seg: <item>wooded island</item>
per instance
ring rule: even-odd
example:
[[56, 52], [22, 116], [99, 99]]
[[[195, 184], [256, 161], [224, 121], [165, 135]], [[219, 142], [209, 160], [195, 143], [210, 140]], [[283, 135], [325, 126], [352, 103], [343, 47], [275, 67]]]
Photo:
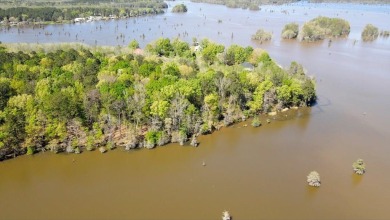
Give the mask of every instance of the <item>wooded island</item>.
[[228, 47], [204, 39], [191, 45], [178, 39], [161, 38], [145, 46], [144, 50], [138, 49], [138, 42], [133, 40], [127, 48], [91, 48], [79, 45], [57, 45], [53, 50], [48, 46], [39, 46], [35, 49], [14, 50], [12, 45], [2, 45], [0, 51], [0, 160], [10, 158], [22, 154], [48, 150], [55, 152], [72, 152], [79, 153], [84, 150], [100, 149], [102, 152], [117, 147], [128, 149], [144, 147], [150, 148], [172, 142], [197, 144], [196, 137], [200, 134], [205, 134], [219, 128], [261, 113], [280, 110], [287, 107], [311, 105], [316, 99], [314, 79], [308, 77], [301, 65], [294, 62], [286, 69], [276, 64], [269, 56], [267, 52], [261, 49], [236, 45]]

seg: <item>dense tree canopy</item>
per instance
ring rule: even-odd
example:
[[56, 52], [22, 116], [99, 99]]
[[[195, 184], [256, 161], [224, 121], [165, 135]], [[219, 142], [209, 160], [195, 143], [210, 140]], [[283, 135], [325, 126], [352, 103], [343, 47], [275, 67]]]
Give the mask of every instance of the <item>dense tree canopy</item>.
[[[221, 126], [230, 124], [243, 118], [292, 106], [307, 106], [316, 99], [314, 81], [305, 75], [302, 66], [294, 62], [288, 69], [283, 69], [273, 61], [264, 50], [232, 45], [228, 48], [205, 39], [201, 41], [201, 50], [196, 52], [185, 42], [175, 39], [162, 38], [148, 44], [142, 56], [131, 51], [138, 45], [134, 40], [131, 44], [136, 46], [126, 52], [114, 53], [103, 50], [92, 50], [82, 47], [75, 49], [40, 50], [29, 52], [13, 52], [3, 47], [0, 52], [0, 158], [46, 149], [56, 152], [79, 152], [83, 149], [92, 150], [105, 145], [109, 150], [114, 146], [122, 146], [127, 149], [144, 146], [150, 148], [170, 142], [178, 142], [182, 144], [188, 139], [202, 133], [208, 133]], [[241, 65], [246, 61], [255, 67], [250, 70]]]

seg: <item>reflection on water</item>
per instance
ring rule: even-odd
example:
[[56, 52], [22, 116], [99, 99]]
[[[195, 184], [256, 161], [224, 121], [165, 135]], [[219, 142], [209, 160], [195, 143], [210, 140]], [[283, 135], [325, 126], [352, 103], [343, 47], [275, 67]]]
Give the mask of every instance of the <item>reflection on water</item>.
[[363, 175], [358, 175], [354, 173], [353, 172], [352, 177], [353, 186], [358, 186], [361, 182], [363, 179]]
[[[317, 79], [318, 103], [311, 108], [301, 108], [281, 113], [276, 116], [261, 116], [263, 124], [260, 128], [250, 127], [250, 120], [228, 127], [209, 135], [199, 137], [200, 144], [198, 148], [173, 144], [155, 149], [124, 152], [120, 148], [102, 155], [97, 151], [73, 155], [44, 153], [30, 157], [24, 156], [0, 163], [0, 195], [1, 219], [200, 219], [218, 219], [223, 210], [229, 210], [235, 219], [390, 219], [388, 208], [390, 177], [385, 171], [390, 169], [389, 155], [390, 131], [388, 127], [390, 120], [388, 96], [390, 92], [390, 40], [382, 39], [369, 43], [360, 42], [360, 33], [366, 23], [372, 23], [385, 30], [390, 30], [388, 6], [382, 6], [377, 10], [366, 9], [372, 6], [360, 5], [364, 10], [337, 8], [333, 10], [331, 5], [325, 4], [316, 7], [309, 5], [268, 6], [257, 12], [220, 6], [185, 2], [190, 10], [187, 14], [167, 14], [159, 16], [72, 25], [52, 25], [39, 29], [26, 28], [19, 35], [17, 27], [1, 31], [0, 42], [83, 42], [93, 45], [125, 45], [134, 37], [143, 45], [159, 36], [170, 37], [178, 36], [190, 42], [194, 36], [200, 38], [207, 37], [224, 44], [254, 45], [249, 38], [260, 27], [274, 31], [274, 39], [266, 44], [258, 45], [268, 50], [273, 58], [286, 67], [293, 59], [301, 64]], [[351, 34], [349, 38], [334, 40], [329, 48], [326, 41], [313, 44], [279, 40], [283, 24], [294, 21], [300, 24], [320, 14], [347, 18], [351, 23]], [[352, 173], [351, 163], [361, 157], [370, 164], [369, 175], [359, 176]], [[307, 187], [306, 176], [310, 170], [316, 170], [320, 173], [323, 183], [320, 188]], [[289, 14], [281, 13], [282, 8], [288, 10]], [[124, 33], [125, 38], [115, 38]], [[54, 35], [43, 35], [47, 31]], [[202, 166], [203, 160], [208, 165]], [[145, 33], [144, 39], [139, 36]]]
[[316, 187], [308, 186], [306, 187], [307, 191], [307, 196], [309, 199], [313, 199], [317, 196], [316, 195], [320, 189], [322, 187]]

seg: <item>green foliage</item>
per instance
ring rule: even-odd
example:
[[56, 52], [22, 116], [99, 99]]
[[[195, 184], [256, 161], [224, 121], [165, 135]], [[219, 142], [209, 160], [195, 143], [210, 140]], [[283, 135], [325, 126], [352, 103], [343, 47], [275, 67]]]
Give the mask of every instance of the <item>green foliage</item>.
[[[190, 137], [202, 133], [209, 133], [223, 125], [227, 125], [244, 117], [294, 105], [303, 106], [315, 101], [315, 82], [306, 76], [302, 66], [294, 62], [287, 71], [276, 64], [264, 50], [233, 45], [228, 48], [205, 39], [201, 41], [202, 50], [194, 55], [189, 48], [188, 44], [177, 39], [172, 41], [162, 38], [148, 45], [151, 55], [143, 56], [102, 51], [91, 51], [87, 48], [48, 50], [50, 52], [10, 53], [6, 48], [0, 51], [1, 64], [0, 69], [0, 147], [8, 149], [33, 148], [37, 151], [46, 148], [56, 152], [100, 149], [104, 151], [111, 147], [118, 146], [129, 141], [150, 148], [172, 141], [182, 144]], [[252, 63], [257, 67], [250, 71], [243, 69], [240, 64], [247, 61]], [[127, 127], [133, 128], [130, 133]]]
[[180, 13], [187, 12], [187, 8], [186, 5], [182, 4], [177, 4], [179, 5], [175, 5], [172, 10], [172, 12], [176, 13]]
[[258, 127], [262, 125], [261, 121], [260, 121], [259, 117], [255, 116], [252, 120], [251, 126], [252, 125], [254, 127]]
[[266, 31], [262, 29], [258, 29], [254, 35], [253, 34], [251, 38], [252, 40], [261, 41], [259, 42], [267, 41], [271, 40], [272, 36], [272, 33]]
[[279, 4], [290, 3], [293, 1], [291, 0], [275, 0], [271, 1], [267, 0], [238, 0], [240, 1], [234, 0], [192, 0], [190, 1], [197, 2], [201, 2], [215, 4], [225, 5], [230, 8], [240, 8], [254, 10], [260, 10], [259, 5], [270, 4]]
[[356, 174], [363, 175], [365, 172], [366, 167], [364, 162], [363, 159], [359, 159], [352, 164], [353, 169]]
[[297, 37], [299, 33], [299, 25], [296, 23], [290, 23], [285, 25], [282, 31], [282, 38], [285, 39], [293, 39]]
[[129, 43], [128, 48], [129, 46], [129, 48], [134, 50], [139, 48], [140, 47], [138, 41], [134, 39]]
[[315, 41], [324, 39], [328, 37], [333, 38], [348, 36], [350, 32], [350, 27], [349, 22], [340, 18], [332, 18], [320, 16], [313, 19], [303, 25], [301, 32], [301, 39], [304, 41]]
[[156, 54], [160, 56], [170, 56], [174, 51], [174, 50], [169, 38], [160, 38], [157, 40], [152, 44], [148, 44], [146, 47], [147, 50], [152, 53]]
[[[137, 1], [127, 0], [121, 2], [104, 0], [83, 0], [61, 1], [56, 2], [50, 1], [43, 1], [39, 2], [35, 1], [27, 1], [15, 0], [17, 1], [2, 2], [6, 7], [0, 9], [0, 20], [5, 21], [5, 25], [11, 22], [30, 22], [45, 23], [54, 22], [61, 23], [73, 21], [73, 19], [80, 17], [85, 17], [97, 15], [100, 15], [104, 17], [114, 16], [118, 17], [131, 17], [150, 14], [164, 13], [163, 9], [169, 7], [164, 1], [160, 0]], [[19, 7], [15, 7], [16, 4]]]
[[222, 45], [216, 44], [206, 39], [205, 39], [201, 41], [201, 47], [203, 48], [201, 52], [203, 60], [208, 64], [212, 64], [216, 61], [217, 55], [218, 54], [224, 52], [225, 47]]
[[253, 100], [248, 102], [249, 110], [253, 113], [255, 113], [261, 111], [263, 107], [264, 98], [264, 94], [270, 89], [273, 87], [273, 83], [271, 81], [267, 80], [262, 82], [257, 86], [253, 96]]
[[7, 78], [0, 78], [0, 111], [4, 110], [10, 97], [11, 97], [16, 94], [16, 90], [11, 87], [11, 80]]
[[169, 107], [169, 103], [167, 101], [163, 100], [164, 101], [154, 101], [150, 107], [151, 111], [150, 110], [151, 115], [157, 116], [161, 118], [165, 118], [166, 114], [167, 116], [167, 111]]
[[364, 29], [361, 35], [363, 41], [372, 41], [376, 39], [379, 35], [379, 29], [373, 25], [371, 24], [367, 24]]
[[162, 132], [154, 131], [148, 131], [145, 135], [145, 147], [150, 149], [155, 147], [158, 142], [161, 138], [162, 136]]
[[28, 148], [27, 146], [27, 150], [26, 155], [33, 155], [34, 153], [34, 148], [29, 146]]
[[225, 64], [229, 65], [240, 64], [246, 61], [250, 55], [252, 53], [253, 49], [252, 47], [247, 47], [245, 48], [234, 44], [230, 46], [225, 54]]
[[175, 38], [172, 43], [171, 42], [175, 56], [183, 57], [186, 57], [191, 58], [191, 54], [190, 47], [188, 43], [180, 40], [181, 39]]

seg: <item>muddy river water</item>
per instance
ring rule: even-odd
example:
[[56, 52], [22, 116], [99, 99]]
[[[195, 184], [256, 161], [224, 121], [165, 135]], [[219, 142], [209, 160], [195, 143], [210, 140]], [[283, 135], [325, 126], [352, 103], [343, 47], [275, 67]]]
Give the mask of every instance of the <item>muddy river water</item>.
[[[18, 219], [220, 219], [222, 211], [229, 210], [235, 219], [389, 219], [390, 177], [390, 39], [380, 38], [373, 42], [365, 43], [360, 40], [360, 34], [366, 23], [371, 23], [385, 30], [390, 30], [390, 6], [311, 4], [303, 3], [279, 6], [266, 6], [257, 12], [220, 6], [185, 2], [189, 10], [187, 14], [173, 14], [169, 12], [163, 15], [124, 20], [47, 26], [43, 29], [23, 28], [1, 29], [0, 41], [8, 43], [19, 42], [82, 42], [92, 45], [125, 45], [135, 37], [142, 46], [160, 36], [181, 38], [190, 42], [193, 37], [201, 38], [206, 37], [225, 45], [238, 44], [264, 48], [284, 67], [294, 60], [304, 65], [310, 75], [316, 76], [317, 82], [318, 103], [314, 107], [288, 111], [271, 119], [271, 123], [258, 128], [246, 127], [251, 122], [244, 122], [199, 138], [201, 145], [197, 148], [172, 144], [152, 150], [143, 149], [127, 152], [119, 148], [103, 155], [96, 151], [74, 155], [43, 153], [32, 156], [24, 156], [0, 163], [0, 219], [9, 220]], [[285, 23], [296, 21], [301, 24], [319, 15], [346, 18], [351, 24], [351, 35], [346, 39], [334, 40], [329, 48], [327, 41], [312, 44], [280, 40], [280, 33]], [[260, 27], [274, 32], [272, 42], [260, 44], [251, 41], [250, 36]], [[320, 172], [322, 184], [320, 188], [307, 187], [306, 176], [312, 169]], [[362, 176], [353, 175], [351, 164], [358, 158], [363, 158], [367, 165], [367, 173]]]

